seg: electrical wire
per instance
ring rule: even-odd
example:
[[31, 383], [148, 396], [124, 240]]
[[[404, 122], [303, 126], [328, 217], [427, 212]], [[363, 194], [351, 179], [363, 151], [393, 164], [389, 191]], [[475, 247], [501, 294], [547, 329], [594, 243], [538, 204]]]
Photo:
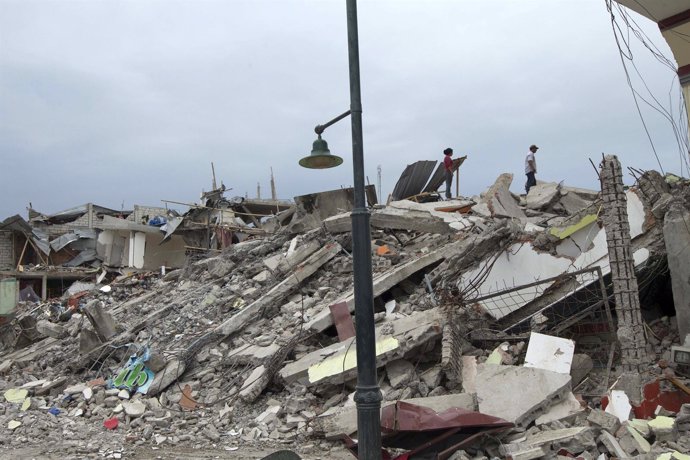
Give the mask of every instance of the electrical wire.
[[[675, 137], [681, 161], [680, 170], [682, 175], [683, 165], [690, 175], [690, 164], [688, 158], [690, 151], [690, 144], [688, 138], [688, 132], [687, 113], [685, 108], [683, 91], [679, 91], [678, 124], [673, 114], [672, 93], [676, 81], [679, 82], [675, 64], [663, 54], [632, 17], [628, 13], [625, 8], [611, 0], [604, 0], [611, 18], [612, 28], [628, 85], [630, 89], [640, 118], [661, 171], [665, 172], [640, 107], [638, 99], [642, 101], [669, 121]], [[630, 34], [635, 36], [657, 61], [673, 72], [673, 83], [669, 90], [669, 111], [654, 95], [634, 61], [632, 49], [630, 43]], [[631, 65], [650, 97], [655, 102], [652, 103], [635, 89], [626, 61]], [[617, 21], [618, 17], [623, 21], [624, 27]]]

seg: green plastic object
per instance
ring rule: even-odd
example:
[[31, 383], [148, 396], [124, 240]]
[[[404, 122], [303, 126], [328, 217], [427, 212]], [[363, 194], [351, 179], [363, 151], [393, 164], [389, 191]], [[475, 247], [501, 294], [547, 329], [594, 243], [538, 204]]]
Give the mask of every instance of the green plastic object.
[[14, 311], [17, 305], [19, 290], [18, 281], [13, 278], [8, 278], [0, 280], [0, 316], [4, 316], [11, 315]]

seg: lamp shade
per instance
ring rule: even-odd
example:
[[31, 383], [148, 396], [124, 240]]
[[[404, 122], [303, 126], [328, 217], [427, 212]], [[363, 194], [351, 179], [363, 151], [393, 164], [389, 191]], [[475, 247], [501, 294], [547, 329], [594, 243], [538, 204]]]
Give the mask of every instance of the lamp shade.
[[325, 169], [338, 166], [343, 163], [343, 159], [341, 157], [331, 154], [326, 141], [322, 139], [320, 135], [313, 143], [311, 154], [299, 160], [300, 166], [311, 169]]

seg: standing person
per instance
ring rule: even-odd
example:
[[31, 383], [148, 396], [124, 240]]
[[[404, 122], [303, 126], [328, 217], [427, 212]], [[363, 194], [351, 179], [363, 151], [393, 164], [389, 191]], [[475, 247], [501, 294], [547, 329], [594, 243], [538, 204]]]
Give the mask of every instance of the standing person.
[[451, 188], [453, 176], [453, 162], [451, 158], [453, 154], [452, 148], [447, 148], [443, 151], [444, 155], [444, 160], [443, 160], [445, 172], [445, 180], [446, 188], [445, 195], [446, 199], [451, 199], [452, 195], [451, 192]]
[[525, 162], [525, 173], [527, 177], [527, 180], [525, 185], [526, 193], [529, 193], [530, 188], [536, 184], [536, 180], [535, 175], [537, 172], [537, 167], [536, 162], [535, 155], [538, 149], [538, 147], [534, 144], [529, 147], [529, 152], [526, 157]]

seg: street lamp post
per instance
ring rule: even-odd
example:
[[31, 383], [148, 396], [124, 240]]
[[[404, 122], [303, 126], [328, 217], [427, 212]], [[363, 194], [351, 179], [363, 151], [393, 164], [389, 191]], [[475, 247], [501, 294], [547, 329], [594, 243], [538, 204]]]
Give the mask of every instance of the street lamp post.
[[358, 458], [365, 460], [381, 460], [380, 406], [382, 397], [377, 383], [371, 250], [370, 217], [365, 200], [362, 117], [356, 0], [346, 0], [348, 40], [350, 96], [350, 110], [323, 125], [319, 125], [314, 129], [319, 138], [314, 142], [312, 154], [300, 160], [300, 165], [309, 168], [327, 168], [337, 166], [343, 162], [341, 158], [330, 154], [326, 141], [320, 138], [326, 128], [349, 115], [351, 119], [354, 187], [354, 208], [351, 214], [352, 226], [355, 316], [357, 367], [357, 384], [354, 399], [357, 405], [358, 449]]

